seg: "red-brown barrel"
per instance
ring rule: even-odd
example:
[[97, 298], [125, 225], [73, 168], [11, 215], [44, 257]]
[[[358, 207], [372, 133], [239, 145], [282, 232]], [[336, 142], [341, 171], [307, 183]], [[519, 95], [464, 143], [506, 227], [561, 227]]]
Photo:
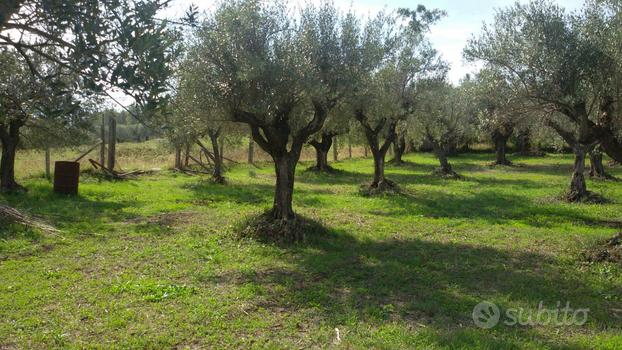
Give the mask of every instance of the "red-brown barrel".
[[79, 180], [80, 170], [80, 163], [71, 161], [55, 161], [54, 186], [54, 192], [64, 194], [68, 194], [77, 195], [78, 191]]

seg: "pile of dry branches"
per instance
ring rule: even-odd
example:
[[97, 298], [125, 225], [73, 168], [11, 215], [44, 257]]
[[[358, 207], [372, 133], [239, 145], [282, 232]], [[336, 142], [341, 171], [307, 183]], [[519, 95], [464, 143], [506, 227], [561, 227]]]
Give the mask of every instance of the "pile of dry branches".
[[150, 171], [139, 170], [128, 172], [119, 172], [110, 169], [104, 166], [100, 163], [90, 158], [89, 161], [93, 167], [97, 170], [102, 170], [103, 174], [110, 178], [118, 180], [126, 179], [149, 173], [156, 170], [155, 169]]
[[6, 205], [0, 204], [0, 223], [14, 223], [41, 230], [46, 233], [53, 234], [57, 234], [61, 232], [59, 230], [39, 220], [29, 216], [11, 207]]

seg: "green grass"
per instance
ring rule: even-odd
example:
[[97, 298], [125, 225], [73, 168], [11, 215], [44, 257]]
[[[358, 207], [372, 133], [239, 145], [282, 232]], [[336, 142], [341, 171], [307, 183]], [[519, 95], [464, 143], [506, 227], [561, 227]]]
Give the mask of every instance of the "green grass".
[[[502, 349], [622, 349], [622, 316], [615, 313], [622, 308], [622, 267], [611, 264], [584, 264], [580, 250], [619, 231], [622, 208], [622, 185], [613, 182], [589, 181], [589, 188], [611, 200], [607, 205], [567, 204], [557, 200], [569, 181], [570, 156], [514, 159], [518, 167], [488, 168], [492, 155], [462, 155], [451, 160], [464, 180], [443, 180], [430, 175], [437, 162], [428, 154], [408, 155], [408, 166], [387, 168], [388, 177], [400, 184], [404, 193], [370, 198], [359, 195], [359, 186], [370, 179], [372, 168], [369, 158], [333, 163], [341, 172], [327, 176], [303, 171], [308, 164], [299, 164], [295, 194], [295, 210], [322, 225], [302, 243], [287, 247], [236, 238], [234, 231], [241, 221], [270, 207], [274, 180], [272, 167], [235, 167], [227, 174], [228, 186], [212, 185], [207, 179], [166, 172], [117, 183], [83, 177], [78, 198], [53, 195], [48, 181], [33, 178], [22, 181], [31, 190], [25, 195], [1, 197], [13, 206], [46, 219], [64, 232], [60, 238], [11, 226], [0, 228], [0, 349], [92, 348], [147, 349], [257, 348]], [[590, 308], [588, 322], [582, 326], [498, 326], [488, 331], [475, 326], [471, 317], [473, 307], [484, 299], [496, 303], [501, 309], [520, 308], [535, 312], [540, 302], [551, 308], [568, 300], [573, 308]], [[340, 330], [341, 342], [335, 343], [335, 327]], [[622, 177], [620, 168], [610, 171]]]

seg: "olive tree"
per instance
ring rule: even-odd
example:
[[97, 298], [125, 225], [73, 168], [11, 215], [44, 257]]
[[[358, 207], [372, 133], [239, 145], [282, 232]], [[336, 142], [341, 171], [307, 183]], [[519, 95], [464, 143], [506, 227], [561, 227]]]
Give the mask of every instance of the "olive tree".
[[339, 87], [334, 97], [335, 105], [329, 112], [321, 130], [311, 137], [309, 143], [314, 149], [316, 153], [316, 164], [309, 169], [328, 173], [332, 169], [328, 163], [328, 153], [331, 147], [337, 147], [335, 143], [336, 137], [349, 132], [352, 118], [348, 106], [344, 102], [345, 98], [358, 83], [360, 64], [363, 59], [362, 40], [362, 27], [360, 19], [351, 12], [342, 17], [339, 24], [333, 27], [330, 36], [330, 40], [318, 40], [312, 37], [322, 30], [322, 16], [307, 9], [303, 15], [303, 32], [308, 43], [313, 43], [311, 47], [314, 55], [321, 56], [331, 53], [337, 57], [319, 59], [319, 64], [338, 64], [339, 70], [338, 75], [330, 77], [326, 76], [320, 78], [328, 82], [332, 79], [341, 79], [342, 82], [332, 82], [331, 85]]
[[460, 87], [454, 87], [444, 79], [434, 79], [423, 82], [417, 87], [421, 90], [417, 99], [417, 107], [410, 117], [408, 122], [410, 134], [420, 143], [425, 143], [431, 146], [434, 154], [438, 159], [440, 167], [435, 173], [444, 177], [459, 177], [447, 159], [450, 151], [462, 142], [468, 140], [475, 131], [475, 114], [469, 92], [469, 79], [462, 80]]
[[331, 147], [336, 147], [335, 140], [337, 136], [347, 134], [350, 126], [349, 119], [350, 114], [342, 109], [337, 107], [330, 112], [322, 129], [315, 135], [311, 137], [308, 143], [314, 148], [316, 155], [316, 163], [308, 170], [323, 172], [330, 172], [334, 169], [329, 165], [328, 158], [328, 154]]
[[[212, 164], [212, 178], [215, 183], [223, 184], [225, 180], [223, 175], [224, 167], [224, 156], [221, 152], [225, 136], [233, 136], [240, 137], [242, 133], [239, 126], [227, 119], [226, 113], [221, 108], [217, 101], [212, 100], [213, 95], [203, 93], [202, 88], [210, 83], [204, 80], [211, 76], [201, 74], [200, 61], [196, 60], [194, 56], [183, 61], [179, 68], [177, 92], [174, 105], [176, 107], [172, 117], [174, 121], [172, 127], [176, 135], [183, 135], [186, 144], [197, 143], [206, 157]], [[209, 140], [209, 146], [205, 146], [200, 140], [206, 136]]]
[[[331, 3], [323, 3], [318, 7], [308, 6], [303, 9], [297, 22], [293, 21], [292, 9], [283, 3], [252, 0], [237, 0], [222, 4], [205, 19], [196, 34], [196, 43], [190, 47], [190, 54], [201, 68], [200, 74], [205, 75], [203, 93], [211, 95], [210, 100], [218, 104], [215, 108], [222, 111], [229, 121], [247, 124], [251, 130], [253, 139], [274, 161], [276, 178], [275, 193], [270, 219], [281, 223], [296, 222], [292, 204], [295, 170], [303, 147], [310, 137], [321, 130], [330, 113], [349, 86], [347, 61], [352, 54], [344, 42], [339, 40], [342, 17]], [[289, 235], [297, 232], [284, 232]]]
[[593, 128], [600, 143], [590, 154], [590, 160], [591, 166], [590, 175], [598, 178], [605, 179], [614, 178], [607, 173], [602, 163], [603, 151], [620, 163], [622, 156], [622, 116], [622, 72], [622, 18], [620, 14], [622, 10], [620, 2], [611, 0], [592, 0], [587, 2], [581, 15], [580, 34], [601, 50], [604, 58], [598, 60], [594, 80], [593, 93], [600, 97], [600, 104]]
[[494, 165], [511, 165], [512, 163], [507, 158], [507, 143], [516, 130], [524, 130], [524, 125], [528, 123], [529, 116], [531, 112], [523, 99], [514, 90], [501, 74], [491, 69], [483, 69], [476, 76], [471, 84], [466, 88], [471, 91], [464, 91], [470, 94], [475, 108], [477, 108], [477, 113], [479, 124], [481, 129], [493, 143], [495, 150], [495, 160]]
[[[355, 119], [359, 121], [374, 159], [374, 177], [369, 189], [373, 191], [381, 191], [394, 187], [395, 183], [385, 178], [385, 158], [388, 151], [397, 138], [397, 128], [399, 123], [407, 119], [414, 106], [416, 87], [420, 80], [444, 73], [446, 66], [437, 53], [429, 44], [425, 37], [430, 25], [437, 21], [444, 13], [436, 10], [428, 10], [422, 6], [413, 11], [405, 9], [400, 10], [397, 17], [379, 16], [367, 32], [366, 46], [374, 54], [369, 62], [376, 66], [371, 69], [362, 70], [364, 84], [350, 99]], [[396, 22], [406, 19], [406, 25], [396, 26]]]
[[608, 98], [602, 92], [603, 73], [615, 66], [598, 41], [582, 33], [586, 24], [585, 18], [579, 15], [566, 13], [564, 9], [546, 0], [538, 0], [525, 5], [517, 4], [498, 12], [492, 25], [485, 25], [480, 36], [471, 40], [465, 50], [465, 56], [471, 61], [481, 61], [500, 72], [506, 80], [533, 104], [548, 112], [545, 116], [547, 124], [557, 132], [574, 151], [575, 161], [568, 197], [569, 201], [579, 201], [589, 198], [584, 174], [586, 156], [600, 143], [608, 154], [617, 159], [622, 155], [619, 141], [611, 127], [599, 119], [599, 115], [606, 114]]
[[385, 157], [396, 137], [396, 124], [408, 114], [402, 107], [395, 92], [393, 82], [395, 71], [389, 68], [385, 68], [372, 75], [366, 85], [365, 94], [360, 94], [356, 102], [355, 119], [359, 122], [373, 157], [374, 167], [374, 177], [369, 189], [381, 191], [391, 188], [395, 185], [392, 181], [385, 178]]
[[34, 63], [35, 60], [53, 64], [67, 72], [78, 75], [83, 81], [83, 88], [93, 92], [106, 92], [111, 89], [120, 91], [133, 98], [139, 106], [155, 108], [168, 87], [166, 81], [170, 75], [170, 63], [178, 55], [173, 44], [177, 38], [169, 23], [156, 17], [159, 11], [167, 7], [171, 0], [103, 0], [99, 1], [81, 0], [60, 1], [56, 0], [13, 0], [3, 3], [0, 19], [0, 46], [11, 48], [24, 59], [33, 75], [42, 78], [42, 73]]

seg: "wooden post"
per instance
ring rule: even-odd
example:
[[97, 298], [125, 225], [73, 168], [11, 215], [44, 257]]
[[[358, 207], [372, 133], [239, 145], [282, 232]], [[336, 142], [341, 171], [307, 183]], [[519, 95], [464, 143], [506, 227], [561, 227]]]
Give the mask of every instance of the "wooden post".
[[338, 161], [338, 141], [337, 136], [334, 136], [333, 139], [332, 148], [333, 146], [333, 161]]
[[249, 164], [253, 164], [254, 162], [254, 141], [251, 133], [250, 137], [249, 135], [248, 155], [248, 162]]
[[51, 156], [50, 147], [48, 146], [46, 146], [45, 153], [45, 170], [46, 178], [49, 179], [51, 178], [50, 164], [51, 160], [50, 161]]
[[100, 151], [100, 164], [104, 165], [105, 167], [106, 159], [106, 132], [105, 128], [106, 124], [106, 116], [102, 114], [102, 119], [100, 131], [101, 142]]
[[364, 146], [364, 157], [367, 157], [368, 155], [368, 151], [367, 146]]
[[182, 169], [181, 154], [181, 146], [177, 144], [175, 146], [175, 166], [174, 164], [175, 169]]
[[185, 145], [185, 153], [184, 166], [186, 169], [189, 165], [190, 153], [190, 144], [188, 141]]
[[351, 140], [352, 139], [348, 138], [348, 151], [349, 159], [353, 158], [352, 157], [352, 145]]
[[109, 122], [108, 155], [108, 161], [107, 168], [110, 170], [114, 170], [116, 159], [116, 120], [112, 113], [109, 117]]
[[221, 138], [220, 145], [220, 159], [221, 165], [224, 161], [224, 140], [225, 139]]

